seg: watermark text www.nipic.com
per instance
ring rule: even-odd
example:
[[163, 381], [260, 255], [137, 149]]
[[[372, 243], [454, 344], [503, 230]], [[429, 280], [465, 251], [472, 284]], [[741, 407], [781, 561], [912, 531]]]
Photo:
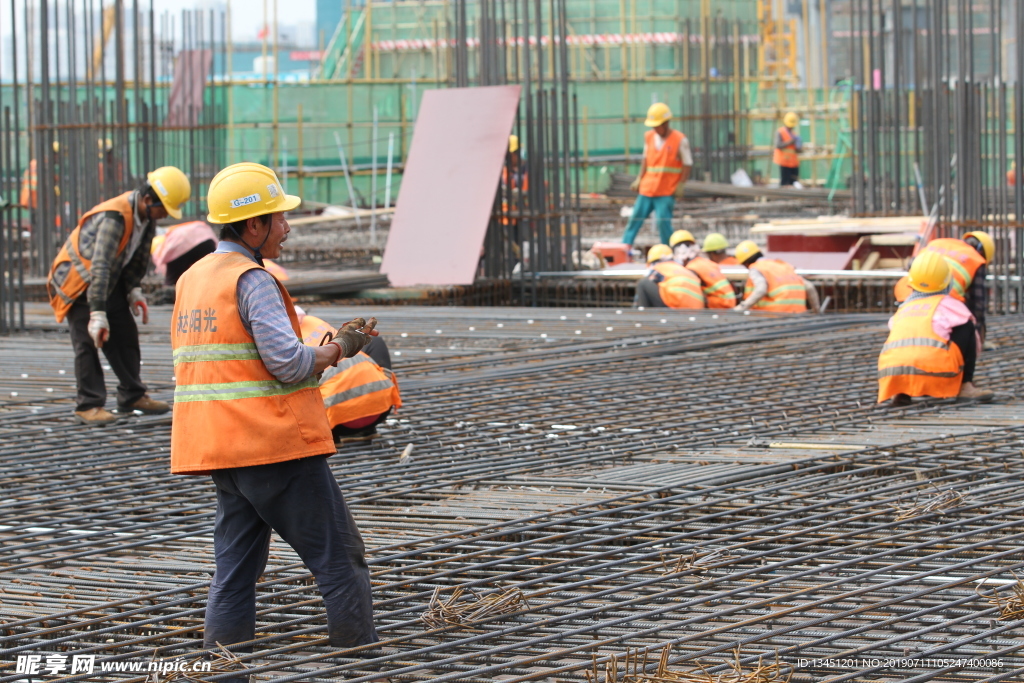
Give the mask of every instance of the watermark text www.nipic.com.
[[63, 676], [81, 674], [108, 673], [147, 673], [156, 672], [162, 675], [178, 671], [201, 672], [211, 673], [211, 662], [207, 661], [178, 659], [170, 660], [125, 660], [96, 662], [96, 655], [85, 655], [49, 653], [18, 655], [16, 662], [15, 674]]

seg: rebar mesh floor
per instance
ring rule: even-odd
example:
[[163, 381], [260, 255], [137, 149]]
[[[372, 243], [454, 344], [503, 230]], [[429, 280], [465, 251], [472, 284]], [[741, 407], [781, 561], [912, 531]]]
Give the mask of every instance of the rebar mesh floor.
[[[628, 651], [651, 681], [905, 681], [1024, 680], [1024, 588], [1017, 584], [1024, 536], [1024, 413], [1019, 402], [1023, 320], [994, 318], [988, 337], [1000, 346], [981, 357], [977, 382], [1000, 392], [989, 405], [924, 400], [900, 411], [875, 404], [874, 364], [885, 337], [885, 316], [774, 318], [674, 311], [402, 308], [378, 311], [406, 402], [371, 445], [344, 446], [330, 462], [367, 542], [382, 649], [367, 653], [328, 647], [321, 597], [298, 557], [276, 537], [258, 591], [258, 639], [236, 655], [258, 681], [575, 681], [624, 679]], [[143, 681], [148, 661], [195, 657], [201, 648], [204, 599], [212, 572], [213, 487], [207, 478], [168, 475], [169, 418], [137, 416], [100, 431], [72, 423], [73, 374], [67, 334], [52, 330], [0, 340], [0, 491], [0, 681], [109, 679]], [[144, 377], [157, 397], [170, 398], [174, 382], [168, 342], [169, 311], [163, 308], [143, 335]], [[16, 671], [18, 655], [96, 655], [96, 674], [26, 676]], [[310, 312], [335, 321], [373, 312], [312, 307]], [[666, 644], [668, 673], [654, 674]], [[459, 624], [476, 606], [476, 621]]]

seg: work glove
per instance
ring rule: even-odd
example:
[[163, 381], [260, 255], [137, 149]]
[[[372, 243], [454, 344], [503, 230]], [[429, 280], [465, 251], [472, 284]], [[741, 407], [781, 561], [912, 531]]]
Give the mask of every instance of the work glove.
[[677, 185], [674, 191], [674, 197], [680, 200], [684, 198], [684, 183], [680, 182]]
[[96, 348], [100, 349], [109, 337], [109, 325], [106, 312], [102, 311], [92, 311], [90, 315], [88, 326], [88, 333], [93, 341]]
[[132, 314], [136, 317], [142, 316], [142, 324], [148, 324], [148, 305], [140, 287], [135, 287], [128, 292], [128, 300]]
[[639, 190], [641, 179], [638, 177], [632, 181], [630, 185], [630, 189], [635, 192]]
[[368, 344], [372, 336], [378, 336], [374, 329], [377, 323], [376, 318], [372, 318], [368, 321], [362, 318], [358, 318], [342, 325], [334, 335], [333, 341], [340, 346], [343, 358], [350, 358], [354, 356]]

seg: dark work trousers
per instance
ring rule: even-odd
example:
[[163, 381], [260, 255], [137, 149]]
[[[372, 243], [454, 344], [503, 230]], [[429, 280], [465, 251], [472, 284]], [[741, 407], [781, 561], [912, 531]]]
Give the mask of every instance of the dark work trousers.
[[[374, 360], [381, 367], [391, 370], [391, 358], [387, 347], [382, 337], [373, 337], [362, 350]], [[358, 428], [351, 428], [344, 425], [337, 425], [332, 428], [332, 433], [335, 439], [352, 436], [375, 427], [384, 421], [392, 413], [390, 408], [374, 420]]]
[[[121, 407], [129, 406], [146, 394], [147, 388], [140, 379], [140, 362], [141, 356], [138, 329], [127, 300], [127, 293], [123, 281], [117, 284], [107, 302], [107, 316], [110, 327], [109, 336], [101, 349], [119, 381], [117, 388], [117, 404]], [[77, 412], [105, 406], [107, 395], [102, 368], [97, 350], [88, 332], [90, 313], [86, 295], [81, 295], [68, 310], [67, 317], [75, 358], [75, 370], [77, 385]]]
[[779, 166], [780, 170], [780, 186], [792, 186], [799, 178], [799, 167], [791, 167]]
[[272, 529], [294, 549], [316, 579], [325, 604], [331, 646], [350, 648], [379, 641], [374, 627], [370, 577], [364, 554], [364, 543], [324, 455], [264, 465], [217, 470], [211, 474], [218, 498], [214, 535], [216, 569], [209, 591], [205, 618], [204, 647], [251, 641], [255, 636], [256, 608], [256, 584], [266, 567]]
[[638, 280], [636, 287], [636, 295], [634, 305], [648, 307], [667, 307], [663, 301], [660, 294], [658, 283], [646, 278]]
[[973, 322], [969, 321], [962, 325], [952, 328], [950, 335], [950, 341], [955, 344], [960, 348], [964, 362], [964, 368], [962, 382], [973, 382], [977, 358], [976, 333], [976, 329]]

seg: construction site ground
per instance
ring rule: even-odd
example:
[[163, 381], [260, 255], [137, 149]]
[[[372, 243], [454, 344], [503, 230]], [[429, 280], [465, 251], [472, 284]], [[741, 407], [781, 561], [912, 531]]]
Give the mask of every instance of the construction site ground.
[[[1019, 681], [1024, 677], [1024, 588], [1015, 580], [1024, 564], [1024, 410], [1020, 401], [1024, 320], [991, 318], [989, 337], [999, 348], [982, 354], [976, 381], [999, 392], [992, 405], [922, 400], [901, 411], [876, 404], [875, 362], [886, 335], [886, 315], [771, 316], [661, 310], [521, 308], [343, 308], [311, 305], [308, 312], [333, 322], [377, 314], [405, 402], [373, 443], [344, 445], [330, 462], [366, 540], [382, 649], [367, 653], [329, 647], [321, 596], [298, 557], [276, 536], [258, 591], [258, 640], [215, 665], [251, 668], [252, 681], [549, 681], [625, 680], [627, 651], [643, 651], [626, 681], [736, 682]], [[31, 332], [0, 339], [0, 683], [33, 680], [186, 680], [145, 674], [149, 661], [193, 660], [201, 649], [204, 602], [214, 565], [212, 538], [216, 500], [210, 479], [169, 475], [170, 416], [130, 417], [110, 428], [92, 429], [73, 423], [74, 373], [69, 337], [43, 304], [26, 305]], [[170, 307], [160, 306], [142, 329], [143, 376], [155, 398], [171, 400], [175, 383], [169, 343]], [[96, 674], [27, 675], [15, 671], [19, 655], [95, 655]], [[671, 645], [662, 675], [652, 676], [666, 644]]]

